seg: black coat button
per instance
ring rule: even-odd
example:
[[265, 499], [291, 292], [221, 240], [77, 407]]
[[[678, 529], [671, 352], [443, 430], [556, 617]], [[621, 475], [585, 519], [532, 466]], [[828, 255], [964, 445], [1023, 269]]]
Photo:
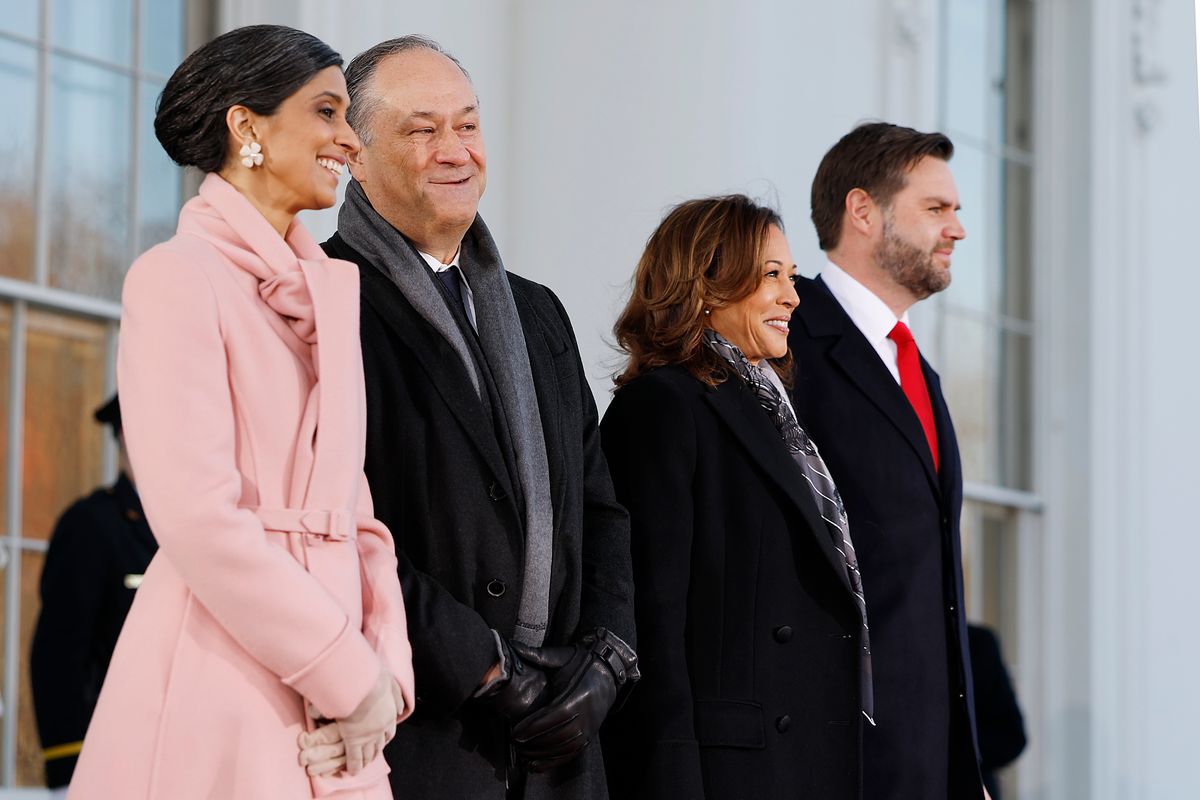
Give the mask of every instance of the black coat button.
[[501, 500], [505, 495], [503, 490], [497, 482], [492, 482], [488, 490], [488, 496], [493, 502]]
[[777, 643], [787, 643], [792, 639], [793, 631], [790, 625], [782, 625], [773, 630], [773, 637]]
[[775, 725], [778, 732], [785, 733], [790, 729], [792, 720], [790, 716], [785, 714], [777, 718]]
[[499, 579], [492, 579], [486, 586], [486, 590], [490, 596], [497, 598], [503, 596], [506, 590], [506, 584]]

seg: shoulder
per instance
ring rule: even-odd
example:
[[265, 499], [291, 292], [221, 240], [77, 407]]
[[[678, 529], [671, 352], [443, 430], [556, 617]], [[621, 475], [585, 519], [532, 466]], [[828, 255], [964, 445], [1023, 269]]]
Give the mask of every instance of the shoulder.
[[673, 365], [654, 369], [640, 375], [615, 391], [611, 407], [648, 406], [679, 409], [698, 403], [703, 396], [715, 390], [695, 378], [683, 367]]
[[570, 324], [564, 307], [554, 292], [546, 286], [511, 272], [505, 272], [515, 299], [524, 301], [541, 311], [550, 312], [561, 322], [569, 328]]
[[178, 234], [172, 239], [154, 246], [135, 260], [126, 275], [122, 298], [127, 302], [143, 298], [163, 301], [196, 299], [196, 292], [201, 291], [207, 294], [213, 291], [212, 271], [227, 268], [227, 261], [214, 246], [200, 238], [186, 234]]
[[111, 490], [102, 488], [83, 498], [77, 500], [62, 513], [55, 527], [53, 541], [63, 544], [82, 537], [91, 540], [108, 529], [114, 521], [120, 521], [120, 512], [119, 505]]

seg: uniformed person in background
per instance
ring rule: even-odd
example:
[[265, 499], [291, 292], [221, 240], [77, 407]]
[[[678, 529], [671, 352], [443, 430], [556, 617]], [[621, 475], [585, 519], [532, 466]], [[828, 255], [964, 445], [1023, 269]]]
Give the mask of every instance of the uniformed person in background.
[[124, 448], [118, 402], [116, 395], [94, 413], [98, 422], [111, 425], [118, 444], [120, 473], [115, 483], [73, 503], [60, 517], [51, 538], [40, 582], [41, 609], [32, 645], [31, 671], [36, 717], [46, 765], [47, 785], [65, 794], [119, 634], [143, 574], [158, 546], [144, 517]]

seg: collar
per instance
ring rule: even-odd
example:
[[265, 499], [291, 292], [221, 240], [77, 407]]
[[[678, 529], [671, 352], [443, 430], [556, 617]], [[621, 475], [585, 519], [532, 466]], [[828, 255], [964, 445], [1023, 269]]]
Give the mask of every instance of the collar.
[[449, 263], [445, 264], [435, 257], [418, 249], [418, 253], [435, 273], [442, 272], [453, 267], [459, 267], [459, 261], [462, 249], [460, 245], [453, 258]]
[[881, 299], [839, 266], [827, 260], [820, 273], [821, 279], [866, 339], [874, 346], [884, 342], [898, 321], [908, 324], [908, 311], [898, 320], [888, 306]]

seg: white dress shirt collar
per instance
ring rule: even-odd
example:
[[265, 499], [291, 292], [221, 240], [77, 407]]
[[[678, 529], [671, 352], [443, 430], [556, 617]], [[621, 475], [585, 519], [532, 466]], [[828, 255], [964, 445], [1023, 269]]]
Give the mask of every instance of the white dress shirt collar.
[[822, 280], [853, 322], [880, 357], [895, 379], [899, 384], [899, 373], [896, 354], [896, 345], [887, 337], [899, 320], [908, 325], [908, 311], [898, 320], [886, 303], [844, 270], [828, 259], [820, 273]]

